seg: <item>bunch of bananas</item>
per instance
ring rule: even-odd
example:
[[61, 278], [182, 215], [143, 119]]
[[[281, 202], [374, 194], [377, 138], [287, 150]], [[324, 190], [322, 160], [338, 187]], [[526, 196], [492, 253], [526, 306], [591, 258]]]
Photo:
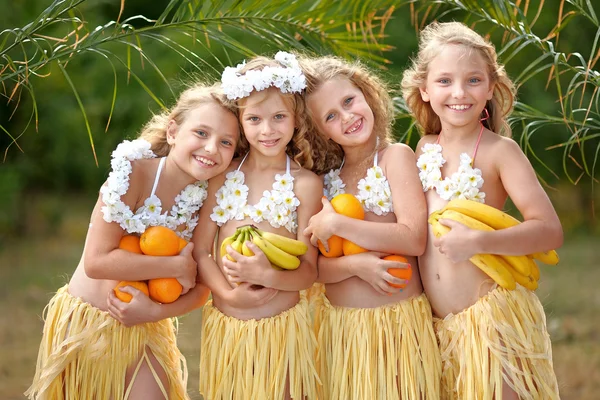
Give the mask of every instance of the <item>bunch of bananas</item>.
[[[517, 283], [533, 291], [537, 288], [540, 275], [539, 269], [534, 258], [544, 263], [554, 265], [560, 261], [555, 249], [550, 251], [521, 256], [496, 255], [492, 254], [477, 254], [470, 258], [471, 262], [478, 267], [502, 287], [511, 290], [515, 288]], [[439, 223], [439, 219], [448, 219], [456, 221], [472, 229], [488, 231], [503, 229], [518, 225], [520, 221], [505, 213], [495, 208], [475, 201], [458, 199], [449, 202], [443, 209], [433, 212], [429, 217], [428, 223], [432, 225], [433, 233], [437, 238], [449, 232], [450, 228]]]
[[254, 254], [246, 245], [247, 240], [253, 243], [264, 253], [271, 263], [274, 269], [293, 270], [299, 267], [301, 261], [298, 257], [306, 253], [308, 247], [304, 242], [276, 234], [271, 232], [263, 231], [252, 225], [245, 225], [237, 228], [233, 235], [224, 239], [220, 247], [221, 254], [234, 261], [226, 252], [228, 244], [236, 251], [245, 256], [253, 256]]

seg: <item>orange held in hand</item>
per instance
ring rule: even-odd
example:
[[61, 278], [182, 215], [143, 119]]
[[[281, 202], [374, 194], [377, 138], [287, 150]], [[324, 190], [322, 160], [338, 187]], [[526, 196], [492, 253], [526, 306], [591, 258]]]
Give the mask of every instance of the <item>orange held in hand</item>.
[[128, 303], [131, 301], [132, 297], [129, 293], [122, 292], [119, 288], [125, 286], [130, 286], [142, 291], [145, 295], [149, 296], [149, 290], [148, 286], [145, 282], [141, 281], [122, 281], [117, 284], [113, 290], [117, 298], [122, 301]]
[[139, 254], [143, 254], [140, 245], [140, 238], [135, 235], [125, 235], [120, 239], [119, 248], [130, 252]]
[[183, 289], [181, 284], [174, 278], [159, 278], [155, 279], [148, 280], [148, 287], [151, 299], [160, 303], [166, 304], [173, 302], [179, 298]]
[[[412, 268], [409, 263], [408, 268], [392, 268], [388, 269], [388, 273], [397, 278], [406, 280], [407, 281], [411, 279], [412, 275]], [[382, 258], [385, 260], [394, 261], [398, 262], [407, 263], [407, 259], [405, 257], [398, 255], [391, 255]], [[389, 283], [390, 286], [398, 288], [402, 288], [406, 287], [406, 284], [400, 285], [393, 284]]]
[[324, 247], [320, 240], [318, 242], [318, 246], [321, 254], [328, 258], [339, 257], [343, 255], [343, 238], [334, 235], [329, 238], [327, 242], [328, 242], [329, 252], [326, 252]]
[[346, 255], [345, 256], [367, 252], [368, 250], [348, 240], [344, 239], [343, 240], [343, 245], [342, 243], [343, 251], [343, 255]]
[[351, 218], [360, 219], [364, 219], [364, 210], [361, 203], [354, 195], [346, 193], [336, 195], [331, 201], [331, 204], [335, 211], [340, 214], [344, 215]]
[[147, 228], [140, 238], [140, 247], [144, 254], [155, 256], [173, 256], [179, 254], [180, 243], [180, 239], [174, 231], [168, 228], [161, 226], [153, 226], [148, 228]]
[[188, 243], [186, 240], [180, 237], [179, 240], [179, 247], [178, 252], [179, 254]]

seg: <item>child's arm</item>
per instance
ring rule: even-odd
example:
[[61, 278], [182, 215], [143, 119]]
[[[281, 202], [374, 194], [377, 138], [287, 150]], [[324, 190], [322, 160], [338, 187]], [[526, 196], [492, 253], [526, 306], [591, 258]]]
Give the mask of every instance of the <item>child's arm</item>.
[[216, 203], [215, 192], [223, 185], [225, 178], [225, 173], [209, 181], [209, 187], [208, 196], [203, 206], [200, 211], [199, 220], [193, 236], [192, 241], [195, 245], [194, 252], [194, 257], [198, 262], [198, 275], [199, 281], [210, 288], [214, 295], [222, 299], [234, 308], [253, 308], [259, 306], [268, 302], [277, 294], [276, 290], [268, 288], [254, 290], [250, 290], [250, 285], [241, 285], [234, 288], [226, 279], [215, 261], [212, 257], [212, 251], [218, 227], [216, 223], [211, 220], [210, 216]]
[[[560, 221], [547, 195], [541, 186], [529, 161], [519, 147], [517, 143], [510, 139], [503, 138], [493, 154], [502, 154], [495, 163], [500, 180], [506, 192], [523, 216], [524, 222], [511, 228], [488, 232], [472, 230], [459, 223], [449, 220], [439, 220], [452, 228], [450, 232], [434, 242], [449, 257], [455, 262], [465, 260], [476, 254], [524, 255], [559, 248], [563, 242], [563, 233]], [[502, 208], [503, 204], [489, 204], [498, 208]]]
[[296, 291], [309, 288], [315, 281], [317, 274], [317, 266], [316, 266], [318, 251], [302, 233], [312, 215], [318, 212], [321, 206], [320, 199], [323, 192], [322, 180], [318, 176], [303, 170], [295, 179], [294, 191], [300, 203], [297, 209], [298, 234], [297, 239], [306, 243], [308, 247], [307, 253], [300, 257], [301, 262], [298, 268], [294, 270], [279, 271], [272, 268], [266, 256], [257, 246], [248, 241], [247, 245], [255, 255], [251, 257], [245, 257], [228, 247], [228, 253], [238, 262], [234, 262], [224, 259], [223, 264], [231, 278], [231, 282], [245, 282], [286, 291]]
[[107, 308], [112, 317], [118, 320], [124, 325], [128, 327], [144, 323], [153, 322], [186, 314], [204, 305], [210, 293], [209, 289], [205, 285], [198, 284], [186, 294], [178, 298], [175, 302], [168, 304], [160, 304], [153, 301], [141, 291], [129, 286], [121, 287], [120, 291], [128, 293], [133, 296], [129, 303], [123, 302], [117, 298], [112, 290], [108, 293]]
[[[125, 233], [119, 224], [115, 222], [107, 223], [103, 218], [101, 208], [105, 205], [100, 195], [92, 213], [84, 250], [84, 264], [86, 275], [93, 279], [122, 280], [143, 280], [155, 278], [174, 277], [184, 286], [184, 293], [195, 285], [196, 271], [196, 263], [192, 257], [192, 245], [185, 249], [178, 256], [159, 257], [137, 254], [119, 248], [119, 241]], [[131, 175], [129, 191], [122, 197], [124, 203], [133, 209], [140, 194], [138, 179], [139, 169], [134, 168]]]
[[340, 236], [357, 244], [366, 249], [393, 254], [416, 256], [422, 255], [425, 249], [427, 229], [427, 208], [424, 194], [415, 164], [414, 152], [408, 146], [401, 144], [394, 144], [387, 148], [379, 164], [384, 166], [384, 171], [390, 185], [396, 222], [379, 222], [359, 220], [337, 214], [329, 202], [324, 198], [323, 203], [323, 210], [312, 218], [304, 234], [311, 235], [311, 243], [316, 244], [319, 239], [323, 243], [333, 235]]

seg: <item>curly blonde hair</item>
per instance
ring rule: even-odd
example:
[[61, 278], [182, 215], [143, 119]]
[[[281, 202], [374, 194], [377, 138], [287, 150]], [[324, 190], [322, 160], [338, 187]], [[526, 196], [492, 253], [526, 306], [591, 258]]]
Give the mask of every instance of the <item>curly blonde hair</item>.
[[[314, 152], [318, 147], [318, 143], [310, 133], [309, 126], [306, 115], [306, 108], [303, 96], [298, 93], [282, 93], [279, 89], [271, 87], [258, 93], [264, 93], [263, 97], [255, 97], [259, 103], [265, 100], [268, 90], [276, 90], [290, 108], [294, 115], [296, 129], [291, 140], [287, 146], [286, 151], [291, 158], [302, 167], [306, 169], [313, 170], [315, 161]], [[261, 70], [267, 66], [274, 67], [283, 67], [280, 63], [274, 59], [261, 56], [256, 56], [246, 63], [244, 67], [240, 70], [240, 74], [244, 74], [251, 70]], [[249, 150], [250, 146], [243, 134], [239, 142], [238, 151], [240, 155], [244, 154]], [[248, 100], [248, 97], [237, 100], [237, 105], [239, 109], [239, 115], [241, 119]]]
[[490, 81], [494, 84], [493, 98], [485, 104], [490, 117], [482, 122], [490, 131], [509, 137], [511, 136], [511, 129], [506, 119], [512, 110], [515, 102], [515, 88], [502, 65], [497, 62], [497, 55], [494, 46], [477, 33], [462, 23], [454, 22], [439, 23], [435, 22], [422, 29], [420, 36], [419, 51], [411, 66], [404, 73], [401, 85], [403, 97], [414, 116], [421, 130], [423, 135], [438, 134], [441, 130], [441, 121], [432, 108], [429, 102], [423, 101], [420, 91], [426, 84], [429, 63], [439, 54], [442, 47], [450, 44], [463, 46], [479, 52], [488, 67]]
[[[393, 143], [392, 128], [394, 117], [393, 103], [387, 86], [381, 78], [358, 62], [348, 62], [340, 58], [332, 56], [313, 57], [301, 57], [299, 61], [307, 79], [307, 86], [305, 93], [307, 97], [317, 91], [325, 82], [342, 77], [347, 79], [362, 92], [374, 115], [374, 125], [373, 130], [379, 139], [379, 149], [384, 148]], [[323, 168], [326, 171], [340, 167], [343, 157], [343, 150], [340, 145], [326, 138], [323, 133], [319, 132], [326, 145], [327, 155], [322, 158]], [[309, 111], [307, 109], [313, 129], [318, 130]]]
[[208, 85], [200, 82], [196, 82], [182, 92], [175, 105], [170, 109], [159, 114], [154, 115], [143, 127], [138, 137], [146, 140], [151, 143], [151, 149], [157, 156], [162, 157], [166, 156], [170, 151], [170, 146], [167, 141], [167, 130], [169, 121], [174, 120], [180, 126], [183, 124], [190, 111], [205, 103], [213, 102], [223, 107], [238, 117], [238, 113], [237, 108], [234, 103], [228, 100], [218, 84]]

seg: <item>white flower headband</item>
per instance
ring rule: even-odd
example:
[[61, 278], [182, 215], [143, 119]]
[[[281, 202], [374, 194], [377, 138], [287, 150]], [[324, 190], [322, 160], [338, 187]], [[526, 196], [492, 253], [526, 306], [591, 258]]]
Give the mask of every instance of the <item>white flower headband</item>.
[[245, 61], [235, 67], [226, 67], [222, 74], [221, 82], [221, 86], [228, 99], [234, 100], [246, 97], [254, 90], [261, 91], [272, 86], [277, 87], [283, 93], [300, 93], [306, 86], [306, 79], [294, 55], [280, 50], [273, 58], [285, 67], [275, 67], [267, 66], [260, 70], [252, 70], [248, 71], [244, 74], [240, 74], [241, 69], [245, 66]]

